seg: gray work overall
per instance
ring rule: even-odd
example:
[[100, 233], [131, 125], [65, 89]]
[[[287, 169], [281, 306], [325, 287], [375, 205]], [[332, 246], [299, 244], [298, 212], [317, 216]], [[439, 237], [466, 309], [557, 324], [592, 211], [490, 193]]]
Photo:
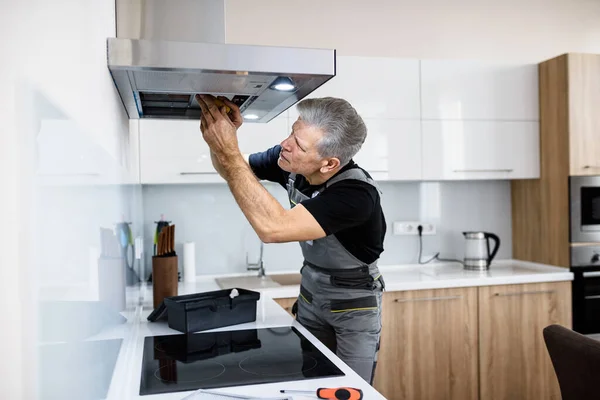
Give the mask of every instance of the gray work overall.
[[[299, 243], [305, 260], [301, 271], [302, 277], [300, 293], [294, 309], [298, 321], [364, 379], [371, 384], [375, 368], [381, 329], [381, 301], [384, 284], [377, 266], [377, 261], [367, 265], [345, 249], [333, 234], [323, 238]], [[376, 184], [359, 168], [353, 168], [334, 176], [319, 191], [312, 193], [314, 197], [331, 185], [345, 179], [359, 180], [370, 184], [377, 188]], [[309, 198], [294, 187], [296, 174], [291, 173], [287, 186], [291, 207]]]

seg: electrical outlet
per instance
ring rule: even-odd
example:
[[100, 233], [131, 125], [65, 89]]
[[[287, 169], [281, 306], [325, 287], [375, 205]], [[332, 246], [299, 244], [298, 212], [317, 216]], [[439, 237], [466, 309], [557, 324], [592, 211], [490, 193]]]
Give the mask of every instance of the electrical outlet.
[[425, 223], [417, 221], [394, 221], [393, 224], [393, 235], [418, 235], [418, 227], [420, 224], [423, 228], [422, 235], [436, 235], [436, 229], [435, 225], [429, 223]]
[[394, 221], [393, 224], [393, 235], [418, 235], [418, 231], [417, 228], [420, 222], [416, 221], [414, 222], [398, 221]]
[[436, 228], [434, 224], [426, 223], [422, 223], [423, 228], [422, 235], [435, 235], [436, 233]]

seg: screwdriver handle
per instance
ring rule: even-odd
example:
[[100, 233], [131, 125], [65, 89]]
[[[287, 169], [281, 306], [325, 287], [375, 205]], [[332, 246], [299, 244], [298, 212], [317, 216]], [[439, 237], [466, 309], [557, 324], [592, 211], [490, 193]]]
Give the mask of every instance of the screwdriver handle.
[[317, 389], [317, 397], [322, 399], [341, 400], [363, 400], [363, 393], [361, 389], [346, 387], [341, 387], [339, 388], [321, 388]]

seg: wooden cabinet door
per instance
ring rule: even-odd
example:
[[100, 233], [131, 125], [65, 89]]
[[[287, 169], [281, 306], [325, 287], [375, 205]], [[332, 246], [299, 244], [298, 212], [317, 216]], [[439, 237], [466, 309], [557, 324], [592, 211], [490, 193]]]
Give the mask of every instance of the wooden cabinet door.
[[274, 299], [275, 301], [291, 315], [295, 318], [291, 311], [293, 306], [297, 299], [296, 297], [292, 298], [280, 298]]
[[597, 109], [600, 102], [600, 55], [590, 54], [569, 54], [568, 58], [569, 118], [570, 156], [570, 175], [600, 175], [600, 114]]
[[477, 288], [452, 288], [446, 289], [388, 292], [384, 294], [383, 307], [381, 347], [375, 377], [374, 387], [388, 399], [408, 399], [433, 400], [454, 399], [459, 400], [477, 399], [478, 394], [477, 327]]
[[556, 323], [571, 328], [571, 282], [551, 282], [513, 285], [487, 286], [479, 287], [479, 335], [480, 357], [480, 398], [488, 400], [541, 399], [560, 399], [560, 389], [543, 338], [543, 327]]

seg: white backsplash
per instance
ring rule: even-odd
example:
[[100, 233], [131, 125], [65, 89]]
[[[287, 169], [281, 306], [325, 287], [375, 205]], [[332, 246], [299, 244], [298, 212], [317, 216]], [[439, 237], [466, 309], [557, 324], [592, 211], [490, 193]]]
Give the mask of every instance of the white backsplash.
[[[439, 251], [444, 258], [462, 258], [464, 246], [462, 230], [481, 230], [493, 232], [501, 238], [501, 245], [497, 258], [508, 258], [512, 257], [510, 181], [453, 181], [449, 182], [379, 182], [382, 193], [382, 204], [388, 227], [380, 265], [416, 263], [418, 256], [418, 236], [392, 236], [392, 221], [422, 221], [436, 224], [437, 235], [423, 237], [423, 260]], [[180, 271], [182, 267], [184, 242], [191, 241], [196, 243], [196, 271], [198, 275], [245, 272], [246, 252], [251, 263], [256, 262], [259, 249], [259, 240], [237, 205], [226, 184], [207, 184], [203, 185], [146, 185], [142, 188], [146, 263], [146, 270], [150, 271], [150, 257], [155, 223], [162, 214], [176, 226], [176, 249], [180, 257]], [[297, 243], [265, 244], [264, 257], [266, 271], [299, 270], [302, 263], [300, 248]], [[275, 184], [266, 183], [265, 187], [287, 208], [286, 190]]]

